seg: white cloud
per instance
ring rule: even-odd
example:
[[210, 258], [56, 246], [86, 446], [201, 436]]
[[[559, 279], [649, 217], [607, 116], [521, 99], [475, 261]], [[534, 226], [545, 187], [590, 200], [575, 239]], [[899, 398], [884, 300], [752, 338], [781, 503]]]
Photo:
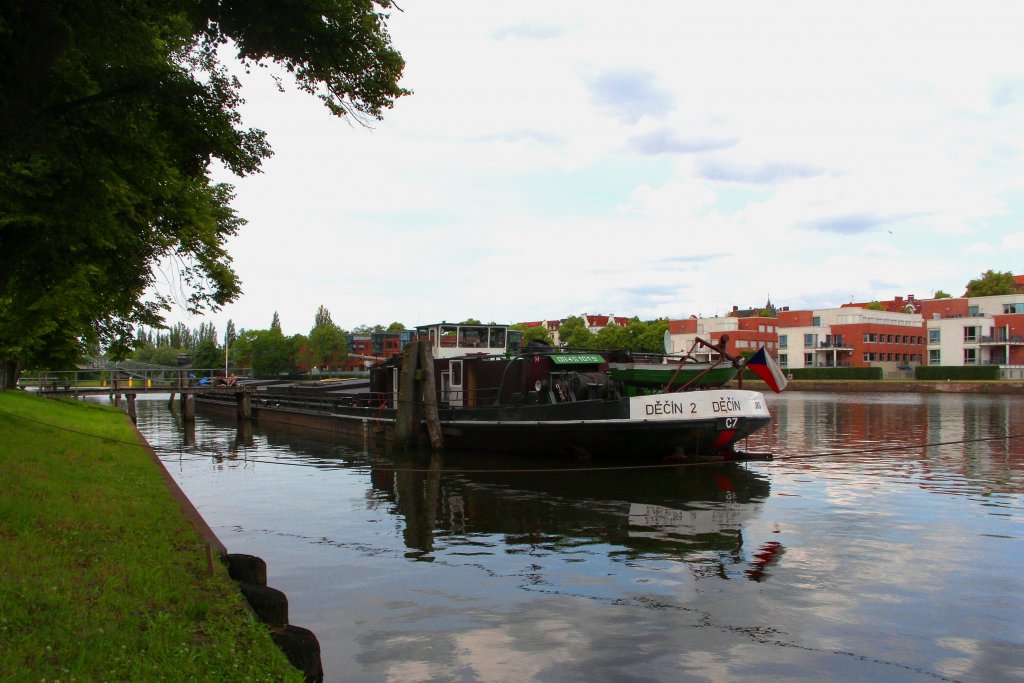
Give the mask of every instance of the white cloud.
[[317, 101], [294, 92], [278, 93], [266, 82], [247, 87], [246, 123], [266, 129], [276, 153], [260, 175], [238, 181], [237, 209], [251, 222], [230, 245], [247, 293], [216, 319], [263, 327], [277, 309], [287, 332], [306, 331], [320, 303], [343, 325], [399, 320], [409, 324], [468, 317], [513, 321], [601, 310], [644, 317], [718, 312], [771, 300], [796, 307], [837, 305], [848, 300], [959, 289], [980, 271], [1018, 269], [1024, 174], [1024, 61], [1019, 38], [1024, 4], [984, 0], [969, 7], [951, 2], [863, 3], [847, 6], [814, 2], [714, 4], [657, 2], [636, 13], [609, 2], [522, 3], [476, 7], [440, 0], [391, 14], [390, 34], [408, 62], [404, 84], [416, 93], [400, 101], [372, 131], [329, 118]]

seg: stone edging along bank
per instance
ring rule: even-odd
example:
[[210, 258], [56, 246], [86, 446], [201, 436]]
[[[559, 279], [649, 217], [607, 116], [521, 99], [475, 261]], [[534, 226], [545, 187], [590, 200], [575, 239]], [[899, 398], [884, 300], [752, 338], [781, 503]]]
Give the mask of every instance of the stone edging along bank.
[[[942, 381], [920, 380], [789, 380], [785, 391], [832, 392], [899, 393], [972, 393], [996, 395], [1001, 394], [1024, 394], [1024, 381]], [[767, 384], [758, 379], [744, 378], [743, 387], [762, 391], [768, 389]], [[733, 381], [730, 386], [736, 387], [737, 383]]]
[[268, 626], [273, 641], [284, 653], [292, 665], [302, 671], [307, 681], [318, 683], [324, 681], [319, 643], [315, 635], [307, 629], [289, 624], [287, 596], [282, 592], [267, 586], [267, 573], [265, 561], [256, 556], [228, 553], [226, 548], [181, 489], [159, 457], [131, 419], [126, 414], [126, 419], [136, 435], [138, 441], [158, 468], [170, 492], [183, 514], [198, 532], [205, 544], [209, 573], [214, 573], [214, 552], [227, 567], [230, 578], [238, 582], [240, 591], [258, 619]]

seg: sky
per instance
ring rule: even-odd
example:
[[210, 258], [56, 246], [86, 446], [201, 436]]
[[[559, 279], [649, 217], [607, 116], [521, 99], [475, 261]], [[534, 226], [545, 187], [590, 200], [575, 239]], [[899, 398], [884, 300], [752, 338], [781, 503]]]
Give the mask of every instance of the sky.
[[264, 330], [277, 311], [285, 334], [308, 333], [320, 304], [342, 328], [399, 321], [408, 326], [473, 318], [504, 323], [563, 318], [586, 313], [655, 319], [718, 315], [767, 302], [797, 310], [911, 295], [926, 299], [939, 289], [960, 296], [967, 282], [987, 270], [1024, 272], [1024, 2], [968, 2], [700, 2], [655, 0], [637, 5], [602, 0], [504, 3], [405, 0], [387, 21], [392, 40], [407, 62], [402, 85], [412, 90], [369, 129], [331, 116], [317, 100], [289, 85], [280, 93], [266, 73], [244, 78], [243, 123], [266, 131], [274, 153], [258, 175], [237, 179], [220, 170], [216, 178], [236, 185], [235, 209], [249, 222], [227, 245], [245, 293], [222, 311], [199, 319], [174, 310], [167, 321]]

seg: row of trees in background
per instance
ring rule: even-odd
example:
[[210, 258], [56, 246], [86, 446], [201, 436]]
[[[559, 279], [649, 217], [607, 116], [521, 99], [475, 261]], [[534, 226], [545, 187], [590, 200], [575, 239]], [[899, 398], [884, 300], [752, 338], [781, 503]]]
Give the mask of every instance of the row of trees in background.
[[268, 329], [236, 330], [233, 322], [229, 320], [221, 337], [211, 323], [204, 323], [194, 330], [180, 323], [164, 330], [139, 329], [136, 336], [137, 347], [132, 357], [135, 361], [177, 367], [179, 356], [190, 355], [192, 368], [211, 370], [227, 366], [250, 368], [257, 377], [270, 377], [294, 373], [328, 372], [337, 367], [348, 357], [348, 335], [402, 330], [406, 327], [397, 321], [388, 325], [358, 326], [349, 332], [335, 324], [328, 309], [321, 305], [316, 312], [313, 325], [308, 334], [284, 335], [279, 316], [275, 311]]
[[[203, 323], [197, 328], [189, 328], [180, 323], [164, 330], [139, 329], [136, 336], [137, 347], [131, 358], [140, 362], [176, 367], [181, 356], [190, 356], [192, 368], [210, 370], [224, 368], [229, 361], [231, 367], [251, 368], [256, 377], [272, 377], [284, 374], [306, 374], [312, 372], [329, 372], [342, 364], [348, 356], [348, 340], [350, 335], [400, 331], [407, 328], [401, 322], [394, 322], [389, 325], [362, 325], [347, 331], [335, 324], [327, 307], [319, 306], [309, 334], [284, 335], [279, 316], [275, 311], [269, 329], [236, 330], [233, 321], [228, 320], [223, 334], [218, 334], [212, 323]], [[639, 352], [662, 352], [665, 332], [668, 328], [668, 320], [642, 321], [634, 317], [625, 327], [613, 324], [595, 333], [590, 331], [581, 316], [571, 316], [560, 324], [560, 341], [563, 346], [593, 349], [626, 349]], [[551, 344], [553, 340], [545, 327], [514, 326], [524, 331], [524, 343], [535, 341]], [[459, 324], [481, 324], [478, 320], [468, 319]]]
[[[590, 330], [582, 316], [570, 316], [561, 322], [559, 329], [559, 345], [575, 348], [594, 349], [623, 349], [636, 352], [659, 353], [664, 352], [664, 335], [669, 326], [668, 320], [641, 321], [638, 317], [632, 318], [626, 326], [620, 326], [613, 323], [596, 332]], [[515, 328], [524, 331], [524, 343], [539, 342], [550, 344], [554, 342], [552, 336], [544, 326], [527, 327], [519, 325]]]

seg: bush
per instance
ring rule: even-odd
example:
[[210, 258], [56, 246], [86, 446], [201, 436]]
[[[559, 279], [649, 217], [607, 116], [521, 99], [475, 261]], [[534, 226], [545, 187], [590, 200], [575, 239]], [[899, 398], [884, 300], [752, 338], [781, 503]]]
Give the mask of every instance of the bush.
[[944, 380], [967, 381], [996, 380], [1000, 379], [1000, 370], [998, 366], [992, 365], [983, 366], [918, 366], [915, 371], [915, 380]]
[[813, 368], [795, 368], [784, 371], [795, 380], [881, 380], [883, 376], [882, 368], [878, 367], [817, 367]]

